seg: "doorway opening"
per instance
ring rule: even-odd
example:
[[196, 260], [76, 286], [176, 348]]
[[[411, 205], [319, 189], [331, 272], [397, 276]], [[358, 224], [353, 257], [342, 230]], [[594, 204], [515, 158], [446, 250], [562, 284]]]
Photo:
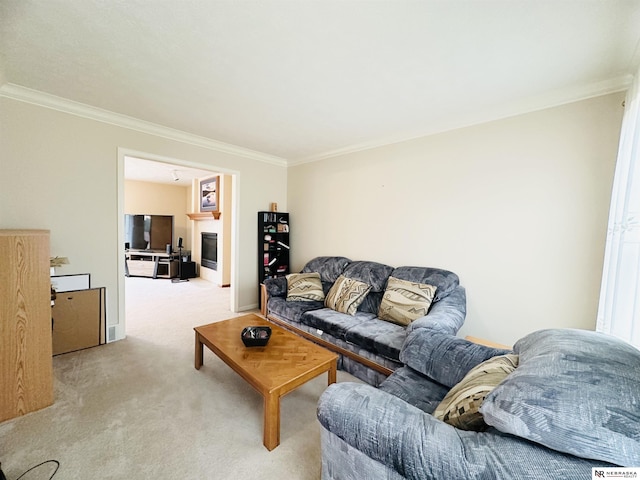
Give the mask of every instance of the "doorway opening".
[[[126, 255], [124, 236], [124, 214], [173, 215], [173, 244], [164, 246], [167, 252], [175, 251], [179, 240], [183, 241], [183, 250], [188, 250], [192, 260], [198, 263], [197, 276], [202, 277], [197, 283], [201, 289], [210, 285], [213, 295], [224, 286], [231, 286], [225, 293], [231, 311], [236, 311], [238, 303], [235, 281], [237, 240], [236, 230], [238, 172], [227, 172], [208, 165], [196, 164], [178, 159], [171, 159], [150, 154], [119, 149], [118, 154], [118, 255], [122, 263], [119, 267], [117, 297], [118, 295], [119, 323], [108, 328], [108, 342], [126, 337], [126, 291], [125, 287]], [[221, 181], [221, 190], [227, 189], [226, 194], [221, 196], [220, 210], [224, 212], [219, 219], [192, 220], [186, 215], [198, 211], [199, 180], [219, 174]], [[211, 254], [207, 252], [203, 264], [201, 233], [214, 233], [216, 237], [215, 270], [211, 268]], [[224, 281], [215, 277], [225, 267], [226, 276]], [[166, 282], [164, 279], [144, 278], [148, 282]]]

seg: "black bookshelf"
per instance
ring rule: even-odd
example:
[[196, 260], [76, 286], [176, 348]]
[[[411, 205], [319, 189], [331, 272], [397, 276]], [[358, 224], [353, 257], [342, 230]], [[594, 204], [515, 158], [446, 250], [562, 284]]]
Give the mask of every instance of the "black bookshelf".
[[[263, 283], [265, 279], [284, 276], [290, 273], [290, 233], [289, 214], [282, 212], [272, 212], [262, 211], [258, 213], [258, 265], [259, 285]], [[260, 293], [258, 297], [260, 300]]]

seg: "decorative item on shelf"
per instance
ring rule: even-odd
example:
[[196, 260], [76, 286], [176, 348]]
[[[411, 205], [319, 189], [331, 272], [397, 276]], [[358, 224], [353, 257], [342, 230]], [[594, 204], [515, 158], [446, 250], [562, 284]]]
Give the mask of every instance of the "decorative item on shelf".
[[270, 211], [273, 212], [277, 212], [277, 203], [273, 202], [272, 202], [270, 207]]
[[50, 267], [58, 267], [60, 266], [69, 264], [69, 261], [67, 257], [61, 257], [55, 256], [57, 257], [50, 257]]
[[54, 257], [50, 257], [50, 275], [55, 275], [55, 269], [56, 267], [60, 267], [63, 265], [67, 265], [70, 263], [67, 257], [61, 257], [58, 256]]
[[271, 328], [267, 326], [248, 326], [243, 329], [241, 333], [241, 338], [243, 342], [246, 347], [261, 346], [266, 346], [270, 338], [271, 334]]

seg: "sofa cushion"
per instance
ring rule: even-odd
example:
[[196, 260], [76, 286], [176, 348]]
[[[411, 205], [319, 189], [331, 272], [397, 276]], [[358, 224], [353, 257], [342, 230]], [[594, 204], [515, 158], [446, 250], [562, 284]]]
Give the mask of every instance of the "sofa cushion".
[[400, 352], [406, 337], [406, 329], [398, 325], [377, 319], [375, 314], [359, 311], [352, 315], [344, 314], [328, 308], [324, 308], [316, 310], [309, 310], [301, 316], [300, 322], [310, 328], [321, 331], [349, 344], [359, 347], [375, 356], [380, 356], [398, 363]]
[[371, 289], [371, 286], [361, 281], [341, 275], [336, 281], [329, 291], [325, 299], [325, 306], [338, 312], [354, 315], [357, 309]]
[[402, 266], [393, 270], [390, 275], [396, 278], [408, 281], [432, 285], [436, 287], [436, 292], [433, 301], [436, 302], [449, 295], [459, 284], [459, 278], [455, 273], [445, 270], [435, 268], [408, 266]]
[[322, 301], [315, 301], [293, 302], [288, 301], [283, 297], [270, 297], [268, 301], [268, 314], [276, 317], [287, 322], [295, 324], [302, 323], [302, 317], [306, 312], [325, 308]]
[[286, 275], [288, 289], [287, 290], [287, 301], [323, 301], [325, 296], [321, 282], [319, 273], [316, 272], [312, 273], [303, 273]]
[[479, 408], [488, 394], [512, 372], [516, 369], [518, 362], [518, 355], [508, 354], [489, 359], [470, 370], [460, 383], [454, 386], [440, 403], [433, 414], [437, 418], [458, 428], [465, 430], [484, 431], [487, 427]]
[[400, 361], [441, 384], [451, 388], [461, 381], [470, 370], [479, 364], [493, 357], [506, 354], [511, 352], [507, 350], [490, 348], [455, 336], [455, 332], [442, 332], [437, 324], [422, 328], [414, 329], [408, 333], [400, 355]]
[[640, 350], [614, 337], [595, 332], [569, 329], [552, 329], [535, 332], [519, 340], [513, 348], [519, 355], [520, 363], [517, 369], [487, 397], [480, 410], [486, 423], [504, 432], [525, 438], [559, 451], [590, 459], [609, 462], [624, 466], [637, 466], [640, 458]]
[[358, 309], [365, 312], [373, 313], [377, 315], [389, 275], [393, 272], [393, 267], [376, 262], [368, 261], [353, 261], [344, 269], [344, 276], [358, 280], [372, 286], [371, 290]]
[[358, 312], [354, 315], [350, 315], [338, 312], [329, 308], [323, 308], [315, 310], [309, 310], [300, 317], [300, 322], [307, 326], [320, 331], [325, 332], [338, 339], [346, 341], [346, 334], [348, 330], [374, 317], [373, 314]]
[[386, 288], [379, 308], [378, 317], [383, 320], [390, 321], [397, 324], [405, 326], [409, 324], [414, 320], [427, 314], [437, 287], [431, 285], [402, 280], [391, 276], [388, 280]]
[[287, 282], [285, 277], [272, 277], [264, 280], [264, 285], [268, 298], [279, 297], [286, 297], [287, 289]]
[[302, 273], [309, 273], [316, 272], [320, 274], [321, 281], [324, 283], [333, 284], [343, 272], [345, 268], [351, 261], [351, 260], [345, 257], [337, 256], [320, 256], [309, 261], [302, 269]]
[[406, 329], [399, 325], [390, 322], [382, 321], [370, 314], [363, 312], [359, 312], [360, 315], [369, 315], [371, 318], [348, 328], [345, 333], [345, 340], [349, 343], [362, 347], [369, 351], [394, 361], [399, 361], [400, 351], [406, 338]]
[[423, 375], [407, 366], [404, 366], [395, 370], [379, 387], [379, 389], [395, 396], [420, 409], [426, 413], [431, 414], [436, 408], [448, 392], [448, 388]]
[[388, 278], [393, 270], [393, 267], [376, 262], [368, 261], [353, 261], [345, 269], [343, 273], [344, 276], [358, 280], [371, 286], [371, 292], [380, 292], [384, 291]]

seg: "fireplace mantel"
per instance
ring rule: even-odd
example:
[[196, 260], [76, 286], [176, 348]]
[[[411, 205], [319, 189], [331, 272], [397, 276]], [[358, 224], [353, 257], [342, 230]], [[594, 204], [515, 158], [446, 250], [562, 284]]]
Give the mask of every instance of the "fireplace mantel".
[[187, 213], [187, 216], [192, 220], [198, 221], [201, 220], [210, 220], [213, 216], [213, 219], [218, 220], [222, 212], [218, 211], [213, 211], [211, 212], [191, 213]]

